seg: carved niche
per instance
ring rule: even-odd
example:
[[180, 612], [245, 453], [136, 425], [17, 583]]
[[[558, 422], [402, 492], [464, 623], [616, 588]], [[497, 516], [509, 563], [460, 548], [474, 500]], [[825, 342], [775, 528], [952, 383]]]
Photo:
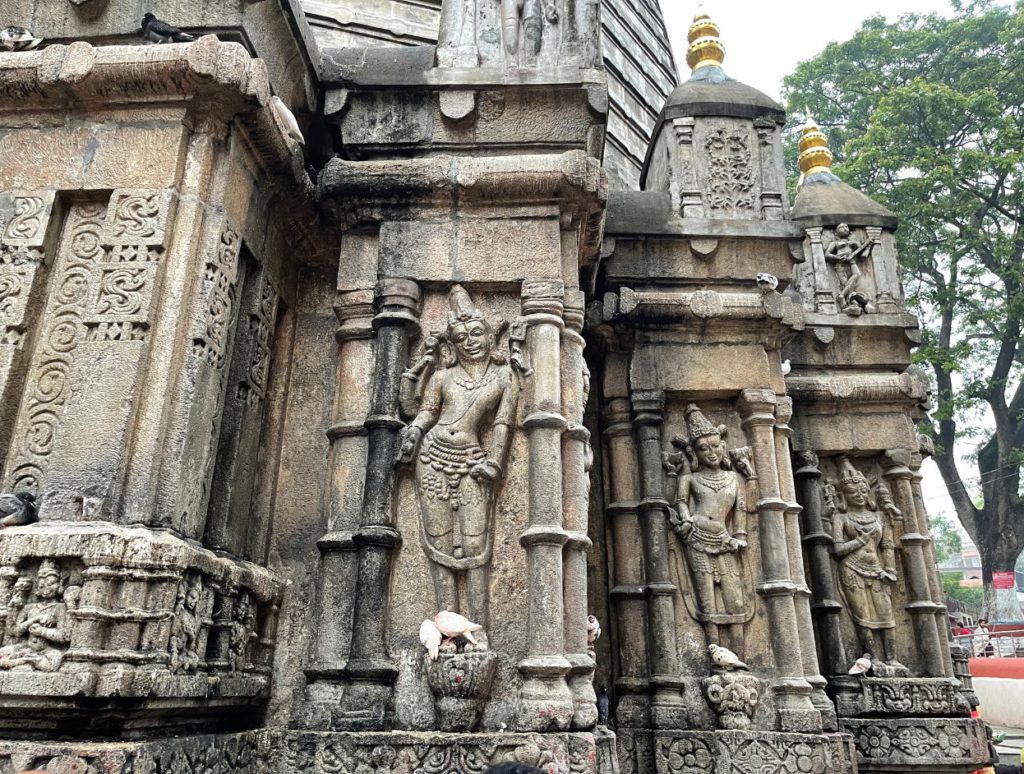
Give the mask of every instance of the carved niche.
[[669, 496], [673, 506], [670, 516], [671, 526], [683, 550], [672, 550], [675, 578], [686, 608], [694, 619], [703, 624], [708, 643], [724, 645], [742, 656], [744, 648], [744, 626], [754, 615], [752, 575], [746, 560], [748, 520], [757, 507], [756, 477], [747, 447], [730, 450], [726, 447], [727, 428], [712, 424], [695, 404], [686, 409], [687, 436], [672, 439], [674, 449], [665, 455]]
[[868, 268], [872, 250], [877, 243], [877, 237], [861, 240], [854, 237], [849, 226], [841, 222], [833, 232], [830, 238], [824, 237], [826, 262], [828, 266], [838, 308], [847, 315], [854, 316], [876, 313], [878, 293], [872, 270]]
[[77, 608], [81, 592], [81, 585], [71, 585], [56, 563], [49, 559], [43, 559], [34, 572], [23, 575], [17, 580], [7, 607], [4, 644], [0, 649], [0, 670], [54, 672], [60, 668], [71, 639], [71, 620], [69, 612]]

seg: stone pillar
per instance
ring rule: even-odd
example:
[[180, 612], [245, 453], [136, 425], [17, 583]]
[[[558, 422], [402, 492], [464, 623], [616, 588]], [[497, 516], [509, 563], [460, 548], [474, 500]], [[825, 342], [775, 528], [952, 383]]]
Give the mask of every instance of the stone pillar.
[[820, 715], [811, 702], [812, 686], [806, 681], [800, 645], [801, 641], [794, 597], [797, 591], [791, 571], [786, 518], [786, 512], [792, 508], [781, 496], [774, 430], [775, 424], [776, 397], [773, 391], [765, 389], [748, 389], [741, 393], [739, 406], [744, 428], [753, 450], [754, 467], [758, 476], [759, 496], [758, 505], [762, 581], [758, 591], [765, 601], [772, 630], [772, 649], [776, 666], [776, 678], [773, 684], [779, 715], [779, 731], [815, 731], [821, 728]]
[[831, 274], [827, 262], [822, 241], [823, 228], [818, 227], [804, 229], [811, 244], [812, 264], [815, 288], [815, 311], [822, 314], [837, 314], [839, 310], [833, 288]]
[[[918, 453], [910, 454], [911, 487], [919, 529], [929, 538], [924, 545], [932, 600], [936, 603], [936, 626], [941, 641], [948, 642], [949, 636], [948, 611], [944, 604], [945, 596], [937, 570], [938, 562], [935, 551], [935, 545], [930, 533], [930, 525], [921, 485], [923, 477], [921, 473], [922, 455]], [[945, 674], [953, 674], [953, 659], [949, 647], [942, 647]]]
[[[630, 399], [614, 392], [608, 394], [610, 385], [606, 382], [606, 403], [604, 407], [604, 437], [607, 450], [609, 503], [606, 511], [612, 534], [610, 594], [614, 612], [617, 653], [615, 692], [617, 700], [616, 718], [620, 726], [645, 727], [649, 724], [648, 679], [648, 650], [646, 638], [646, 607], [644, 589], [642, 534], [639, 518], [639, 503], [636, 447], [632, 433]], [[605, 371], [620, 371], [613, 362], [622, 360], [622, 355], [612, 355]]]
[[926, 546], [930, 541], [919, 525], [911, 481], [913, 476], [910, 466], [910, 451], [903, 449], [889, 450], [885, 456], [884, 475], [902, 519], [891, 513], [894, 537], [898, 536], [901, 545], [908, 603], [907, 608], [913, 619], [920, 664], [925, 677], [946, 677], [944, 651], [949, 646], [940, 638], [936, 618], [937, 608], [946, 609], [932, 600], [929, 579], [930, 572], [926, 557]]
[[832, 569], [831, 546], [833, 541], [831, 530], [825, 523], [822, 476], [817, 455], [812, 452], [797, 452], [796, 457], [798, 466], [794, 474], [799, 487], [799, 499], [802, 505], [802, 525], [803, 541], [809, 565], [814, 599], [812, 607], [813, 616], [817, 624], [815, 632], [819, 641], [826, 674], [839, 675], [849, 668], [841, 634], [839, 617], [842, 607], [836, 597], [835, 581]]
[[532, 392], [524, 422], [529, 444], [529, 526], [519, 539], [527, 552], [530, 598], [528, 621], [528, 656], [517, 665], [524, 679], [520, 694], [515, 727], [522, 731], [565, 730], [573, 718], [573, 697], [566, 682], [571, 665], [565, 657], [565, 629], [562, 551], [569, 538], [562, 524], [563, 483], [562, 437], [568, 425], [562, 413], [561, 364], [561, 345], [564, 286], [560, 280], [527, 280], [522, 287], [522, 311], [528, 330]]
[[373, 289], [339, 292], [335, 309], [340, 325], [336, 335], [339, 345], [333, 422], [327, 433], [330, 444], [326, 501], [327, 531], [317, 542], [321, 557], [313, 634], [306, 674], [309, 681], [308, 692], [312, 710], [306, 721], [312, 727], [329, 728], [331, 707], [340, 704], [344, 688], [342, 678], [350, 650], [352, 620], [358, 564], [355, 535], [359, 529], [363, 502], [363, 487], [368, 443], [365, 419], [371, 413], [369, 403], [373, 385]]
[[566, 656], [570, 664], [569, 686], [573, 696], [574, 708], [572, 727], [576, 729], [590, 729], [597, 723], [596, 697], [593, 680], [596, 664], [589, 652], [587, 629], [588, 602], [587, 585], [587, 553], [591, 547], [588, 531], [589, 489], [589, 466], [593, 457], [590, 447], [590, 432], [583, 424], [589, 376], [583, 354], [585, 342], [581, 334], [584, 323], [585, 297], [581, 291], [566, 291], [564, 314], [566, 326], [562, 334], [562, 378], [563, 412], [569, 423], [562, 442], [563, 483], [562, 504], [564, 527], [568, 536], [563, 555], [563, 571]]
[[665, 495], [661, 437], [664, 418], [665, 399], [664, 392], [636, 391], [632, 395], [634, 414], [634, 429], [639, 456], [640, 492], [639, 514], [641, 522], [644, 563], [645, 591], [647, 596], [650, 661], [651, 723], [654, 728], [684, 728], [688, 720], [682, 694], [684, 684], [679, 674], [674, 607], [675, 586], [670, 581], [668, 561], [668, 502]]
[[397, 668], [389, 657], [386, 638], [386, 622], [392, 553], [401, 543], [401, 536], [394, 527], [393, 501], [396, 477], [395, 467], [400, 431], [404, 425], [399, 416], [401, 376], [407, 359], [410, 329], [417, 324], [421, 293], [414, 281], [388, 278], [377, 285], [378, 311], [372, 322], [377, 337], [369, 413], [364, 422], [368, 436], [360, 527], [352, 537], [358, 552], [358, 576], [352, 628], [352, 646], [345, 672], [350, 681], [335, 726], [343, 730], [383, 730], [385, 709], [389, 703]]
[[822, 715], [823, 723], [828, 730], [836, 730], [835, 708], [825, 692], [827, 682], [821, 674], [818, 661], [811, 609], [812, 593], [806, 582], [800, 527], [800, 514], [802, 509], [796, 499], [796, 491], [790, 455], [790, 442], [793, 432], [789, 424], [793, 411], [792, 398], [779, 396], [776, 411], [775, 442], [781, 497], [787, 504], [784, 516], [791, 576], [796, 587], [794, 599], [798, 625], [801, 655], [805, 678], [812, 688], [811, 698], [814, 705]]

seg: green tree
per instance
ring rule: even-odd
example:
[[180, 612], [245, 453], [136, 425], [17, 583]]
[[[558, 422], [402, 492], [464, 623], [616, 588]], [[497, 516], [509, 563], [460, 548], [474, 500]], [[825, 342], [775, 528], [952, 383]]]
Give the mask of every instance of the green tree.
[[941, 563], [946, 561], [962, 552], [962, 540], [960, 532], [954, 523], [944, 516], [938, 515], [929, 518], [930, 531], [933, 538], [937, 561]]
[[[1014, 594], [1000, 595], [998, 608], [991, 574], [1012, 569], [1024, 545], [1024, 505], [1020, 496], [1024, 438], [1024, 384], [1021, 379], [1024, 303], [1024, 3], [1019, 0], [1013, 7], [987, 2], [956, 2], [954, 16], [906, 15], [891, 25], [879, 17], [868, 19], [850, 41], [828, 45], [819, 56], [800, 65], [784, 84], [791, 113], [802, 113], [806, 104], [830, 137], [839, 176], [890, 207], [900, 218], [898, 241], [909, 296], [924, 324], [924, 340], [916, 358], [931, 368], [937, 385], [936, 460], [961, 522], [978, 547], [982, 559], [986, 606], [991, 617], [1021, 617]], [[979, 489], [983, 497], [980, 507], [971, 496]]]
[[943, 589], [947, 597], [959, 601], [975, 611], [982, 606], [983, 599], [983, 591], [979, 588], [965, 588], [960, 585], [963, 579], [963, 573], [958, 573], [949, 575], [943, 575], [941, 579], [942, 583]]

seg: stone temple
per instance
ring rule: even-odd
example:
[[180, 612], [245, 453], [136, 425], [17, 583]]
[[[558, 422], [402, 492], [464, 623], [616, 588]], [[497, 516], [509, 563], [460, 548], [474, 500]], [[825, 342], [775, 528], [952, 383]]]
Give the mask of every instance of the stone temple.
[[[719, 27], [701, 12], [689, 32], [689, 78], [678, 79], [655, 0], [160, 0], [4, 0], [0, 21], [32, 30], [3, 36], [0, 85], [0, 774], [40, 768], [54, 774], [478, 774], [501, 762], [522, 762], [550, 774], [710, 774], [873, 773], [969, 774], [991, 758], [962, 652], [951, 649], [920, 482], [930, 388], [909, 357], [921, 334], [904, 301], [891, 213], [834, 176], [825, 134], [808, 119], [797, 160], [783, 158], [783, 108], [725, 73]], [[804, 176], [792, 204], [786, 170], [798, 162]]]

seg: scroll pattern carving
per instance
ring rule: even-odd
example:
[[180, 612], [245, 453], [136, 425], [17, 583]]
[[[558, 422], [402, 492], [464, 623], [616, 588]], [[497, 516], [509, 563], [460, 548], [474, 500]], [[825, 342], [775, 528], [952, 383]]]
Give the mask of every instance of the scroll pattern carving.
[[3, 234], [3, 241], [8, 242], [34, 242], [41, 239], [48, 219], [49, 207], [52, 203], [52, 196], [48, 197], [33, 195], [27, 195], [14, 198], [14, 215], [9, 222]]
[[736, 130], [720, 127], [713, 130], [705, 142], [705, 149], [708, 155], [708, 176], [707, 201], [709, 209], [714, 214], [732, 217], [750, 215], [755, 212], [755, 190], [751, 152], [745, 135]]
[[251, 315], [249, 323], [253, 341], [253, 348], [246, 380], [239, 387], [239, 396], [250, 406], [256, 406], [262, 401], [265, 395], [266, 382], [270, 356], [270, 345], [276, 319], [278, 295], [276, 290], [270, 283], [265, 281], [262, 289], [259, 307], [257, 314]]
[[[66, 221], [43, 320], [39, 344], [34, 356], [18, 422], [6, 482], [10, 489], [38, 494], [70, 391], [72, 368], [78, 347], [85, 342], [142, 342], [147, 336], [152, 298], [170, 202], [170, 192], [115, 191], [108, 207], [95, 202], [72, 205]], [[40, 248], [25, 248], [12, 255], [9, 246], [0, 256], [0, 321], [7, 328], [3, 337], [10, 341], [23, 323], [25, 294], [42, 256]], [[3, 232], [23, 241], [41, 240], [45, 225], [46, 199], [29, 197], [16, 200], [16, 216]]]
[[205, 316], [200, 331], [193, 341], [194, 352], [205, 359], [212, 366], [220, 370], [224, 365], [227, 343], [235, 300], [241, 238], [228, 226], [222, 233], [216, 246], [209, 255], [204, 276], [204, 285], [206, 296]]

